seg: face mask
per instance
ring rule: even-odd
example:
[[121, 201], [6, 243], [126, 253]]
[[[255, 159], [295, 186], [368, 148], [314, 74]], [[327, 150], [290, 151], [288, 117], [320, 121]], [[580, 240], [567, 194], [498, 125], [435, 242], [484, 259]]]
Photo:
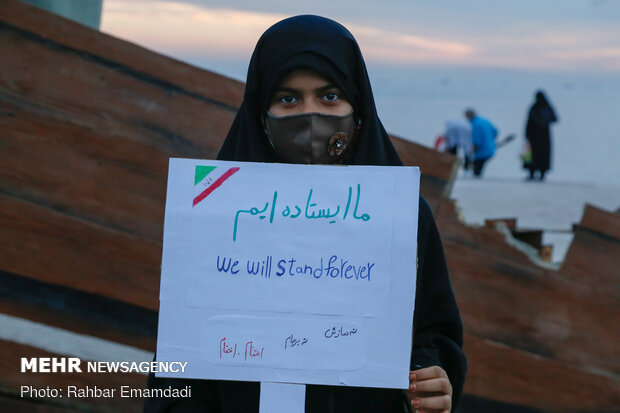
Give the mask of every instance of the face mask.
[[314, 113], [277, 117], [267, 112], [265, 119], [265, 129], [271, 144], [276, 152], [284, 161], [292, 163], [315, 164], [331, 164], [341, 162], [345, 154], [352, 144], [352, 139], [355, 128], [355, 124], [352, 113], [342, 116]]

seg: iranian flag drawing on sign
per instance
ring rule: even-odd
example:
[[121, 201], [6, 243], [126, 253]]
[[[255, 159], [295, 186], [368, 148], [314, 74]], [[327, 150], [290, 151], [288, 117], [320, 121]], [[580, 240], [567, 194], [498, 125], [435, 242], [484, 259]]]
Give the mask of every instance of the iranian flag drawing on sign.
[[223, 184], [226, 180], [239, 171], [240, 167], [234, 167], [230, 168], [211, 166], [195, 166], [195, 179], [194, 186], [196, 189], [197, 196], [193, 199], [193, 206], [195, 206], [206, 198], [215, 190]]

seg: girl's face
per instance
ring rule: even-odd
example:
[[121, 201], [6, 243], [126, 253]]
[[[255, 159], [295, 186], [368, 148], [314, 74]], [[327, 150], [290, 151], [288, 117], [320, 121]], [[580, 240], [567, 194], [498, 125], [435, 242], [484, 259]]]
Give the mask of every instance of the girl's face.
[[273, 115], [278, 117], [308, 113], [318, 113], [342, 116], [350, 114], [353, 110], [352, 106], [346, 99], [341, 90], [318, 73], [308, 69], [295, 69], [281, 80], [272, 96], [268, 110]]

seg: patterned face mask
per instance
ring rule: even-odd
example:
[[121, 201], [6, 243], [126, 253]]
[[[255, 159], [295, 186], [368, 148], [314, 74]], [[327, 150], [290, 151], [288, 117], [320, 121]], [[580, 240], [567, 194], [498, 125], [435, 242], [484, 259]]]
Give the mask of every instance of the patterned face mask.
[[344, 155], [350, 148], [355, 128], [353, 113], [342, 116], [317, 113], [311, 113], [277, 117], [268, 112], [264, 120], [266, 133], [272, 146], [278, 155], [286, 162], [308, 164], [326, 164], [343, 163]]

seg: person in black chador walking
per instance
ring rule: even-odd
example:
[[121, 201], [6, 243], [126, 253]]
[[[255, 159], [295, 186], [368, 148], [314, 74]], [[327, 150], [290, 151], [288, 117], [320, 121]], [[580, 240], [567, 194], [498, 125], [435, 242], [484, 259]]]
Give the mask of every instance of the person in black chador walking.
[[545, 174], [550, 168], [551, 147], [550, 124], [557, 121], [555, 113], [542, 90], [536, 92], [536, 102], [530, 107], [525, 134], [531, 149], [531, 158], [530, 162], [524, 164], [524, 168], [529, 169], [529, 180], [534, 180], [536, 171], [539, 171], [539, 181], [544, 180]]

